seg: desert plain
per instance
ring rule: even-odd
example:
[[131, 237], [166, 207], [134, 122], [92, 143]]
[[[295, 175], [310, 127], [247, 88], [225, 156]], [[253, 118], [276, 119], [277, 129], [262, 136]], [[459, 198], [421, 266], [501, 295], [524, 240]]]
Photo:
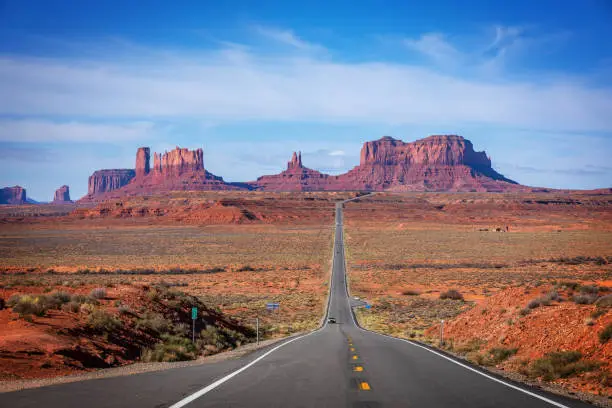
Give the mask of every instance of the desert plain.
[[[144, 361], [172, 361], [199, 358], [238, 347], [255, 340], [255, 319], [259, 319], [261, 338], [276, 338], [317, 328], [323, 318], [332, 252], [334, 202], [357, 196], [353, 193], [189, 192], [110, 199], [100, 203], [1, 207], [0, 220], [0, 381], [59, 376]], [[524, 193], [377, 193], [345, 205], [345, 234], [350, 292], [373, 306], [355, 311], [362, 327], [434, 345], [479, 365], [572, 392], [610, 398], [612, 343], [612, 193], [604, 191], [584, 192], [549, 191]], [[191, 344], [190, 312], [193, 305], [200, 309], [197, 343]], [[267, 311], [266, 303], [279, 303], [279, 310]]]

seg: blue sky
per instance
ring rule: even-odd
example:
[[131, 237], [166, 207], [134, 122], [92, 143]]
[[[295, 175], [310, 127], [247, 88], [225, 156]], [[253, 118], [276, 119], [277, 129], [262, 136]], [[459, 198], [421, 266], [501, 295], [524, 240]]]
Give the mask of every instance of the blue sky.
[[497, 171], [523, 184], [563, 188], [612, 187], [612, 41], [612, 3], [606, 0], [369, 2], [347, 1], [324, 2], [180, 1], [0, 0], [0, 186], [22, 184], [33, 199], [49, 200], [59, 185], [70, 184], [73, 199], [86, 194], [88, 176], [98, 168], [133, 168], [136, 148], [145, 145], [158, 152], [175, 147], [204, 148], [206, 169], [231, 181], [245, 181], [282, 170], [292, 151], [301, 149], [306, 166], [336, 174], [357, 166], [361, 144], [387, 134], [409, 142], [433, 134], [460, 134], [473, 141], [476, 150], [487, 150]]

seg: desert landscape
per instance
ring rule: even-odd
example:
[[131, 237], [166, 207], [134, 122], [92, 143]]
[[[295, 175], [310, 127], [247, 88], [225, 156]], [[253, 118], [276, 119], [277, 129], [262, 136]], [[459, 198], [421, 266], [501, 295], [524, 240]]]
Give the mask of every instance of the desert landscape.
[[[611, 400], [612, 314], [612, 190], [571, 191], [522, 186], [494, 171], [485, 152], [475, 152], [469, 140], [452, 135], [432, 136], [409, 144], [387, 136], [363, 145], [360, 165], [344, 175], [330, 176], [305, 167], [300, 153], [294, 153], [285, 171], [245, 183], [228, 183], [204, 169], [203, 150], [178, 149], [155, 155], [151, 166], [149, 148], [138, 148], [135, 169], [99, 170], [90, 177], [88, 195], [71, 202], [68, 185], [59, 188], [50, 204], [28, 204], [24, 189], [3, 189], [12, 198], [0, 208], [0, 381], [50, 378], [133, 364], [199, 360], [261, 340], [279, 339], [317, 329], [324, 318], [330, 287], [335, 226], [334, 207], [344, 200], [344, 227], [349, 292], [371, 306], [354, 309], [362, 328], [426, 344], [510, 378], [605, 405]], [[200, 310], [194, 326], [190, 326], [193, 306]]]
[[[371, 303], [372, 309], [358, 309], [358, 318], [363, 327], [395, 336], [422, 341], [468, 359], [468, 361], [514, 375], [523, 380], [539, 380], [540, 384], [553, 383], [574, 392], [582, 392], [610, 397], [610, 363], [612, 356], [612, 344], [609, 340], [612, 329], [612, 218], [610, 194], [585, 192], [512, 194], [473, 193], [379, 194], [346, 205], [345, 214], [348, 271], [351, 293]], [[440, 337], [442, 319], [444, 323], [442, 344]]]

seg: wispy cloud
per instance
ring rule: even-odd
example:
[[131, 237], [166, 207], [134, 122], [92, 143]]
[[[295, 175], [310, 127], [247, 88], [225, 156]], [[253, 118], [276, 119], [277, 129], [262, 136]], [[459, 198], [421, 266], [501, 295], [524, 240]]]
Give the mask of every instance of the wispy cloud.
[[[17, 115], [101, 118], [106, 119], [135, 118], [146, 122], [135, 127], [117, 129], [135, 138], [150, 128], [150, 118], [195, 118], [222, 122], [248, 120], [302, 121], [321, 122], [443, 124], [480, 123], [531, 129], [553, 130], [612, 131], [612, 89], [553, 79], [543, 83], [539, 79], [503, 82], [464, 77], [450, 73], [442, 74], [429, 68], [405, 64], [379, 63], [338, 63], [311, 56], [296, 57], [261, 55], [254, 52], [242, 52], [238, 55], [223, 49], [212, 52], [182, 54], [176, 50], [169, 58], [146, 56], [125, 60], [94, 59], [80, 60], [9, 57], [0, 58], [0, 115]], [[51, 126], [51, 132], [36, 132], [33, 124], [21, 132], [29, 140], [51, 137], [69, 139], [71, 135], [91, 133], [91, 137], [101, 139], [122, 133], [81, 127]], [[1, 140], [14, 138], [15, 123], [4, 124]]]
[[56, 122], [32, 119], [10, 120], [0, 120], [0, 142], [20, 142], [25, 143], [34, 142], [121, 142], [133, 140], [146, 139], [152, 132], [155, 125], [151, 122], [137, 122], [122, 124], [89, 123], [72, 121], [68, 122]]
[[258, 25], [253, 28], [258, 34], [266, 38], [285, 45], [304, 51], [324, 51], [325, 47], [302, 39], [291, 30], [287, 29], [282, 29]]
[[416, 39], [404, 39], [404, 44], [410, 49], [427, 56], [438, 63], [445, 64], [456, 64], [463, 61], [465, 57], [464, 57], [463, 53], [458, 50], [449, 42], [443, 34], [439, 33], [429, 33], [423, 35]]

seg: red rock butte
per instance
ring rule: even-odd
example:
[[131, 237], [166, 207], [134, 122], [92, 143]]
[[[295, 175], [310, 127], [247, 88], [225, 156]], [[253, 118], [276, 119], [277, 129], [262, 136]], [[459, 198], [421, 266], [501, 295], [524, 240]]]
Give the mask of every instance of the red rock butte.
[[19, 186], [14, 186], [12, 187], [8, 187], [0, 189], [0, 204], [10, 204], [15, 205], [24, 204], [27, 202], [26, 191], [23, 187]]
[[172, 151], [153, 154], [153, 166], [150, 165], [151, 152], [147, 146], [137, 149], [135, 169], [98, 170], [90, 177], [88, 198], [95, 199], [111, 191], [121, 194], [133, 195], [178, 190], [248, 190], [271, 191], [492, 191], [500, 192], [528, 189], [496, 172], [492, 167], [490, 158], [483, 152], [475, 151], [471, 142], [459, 135], [435, 135], [413, 142], [406, 142], [387, 136], [363, 144], [359, 165], [342, 175], [329, 175], [303, 166], [301, 152], [294, 152], [284, 171], [278, 174], [261, 176], [255, 181], [244, 183], [229, 183], [207, 171], [204, 166], [203, 149], [191, 150], [177, 147]]
[[53, 202], [54, 203], [69, 203], [71, 202], [69, 190], [69, 186], [65, 185], [63, 185], [55, 191]]

